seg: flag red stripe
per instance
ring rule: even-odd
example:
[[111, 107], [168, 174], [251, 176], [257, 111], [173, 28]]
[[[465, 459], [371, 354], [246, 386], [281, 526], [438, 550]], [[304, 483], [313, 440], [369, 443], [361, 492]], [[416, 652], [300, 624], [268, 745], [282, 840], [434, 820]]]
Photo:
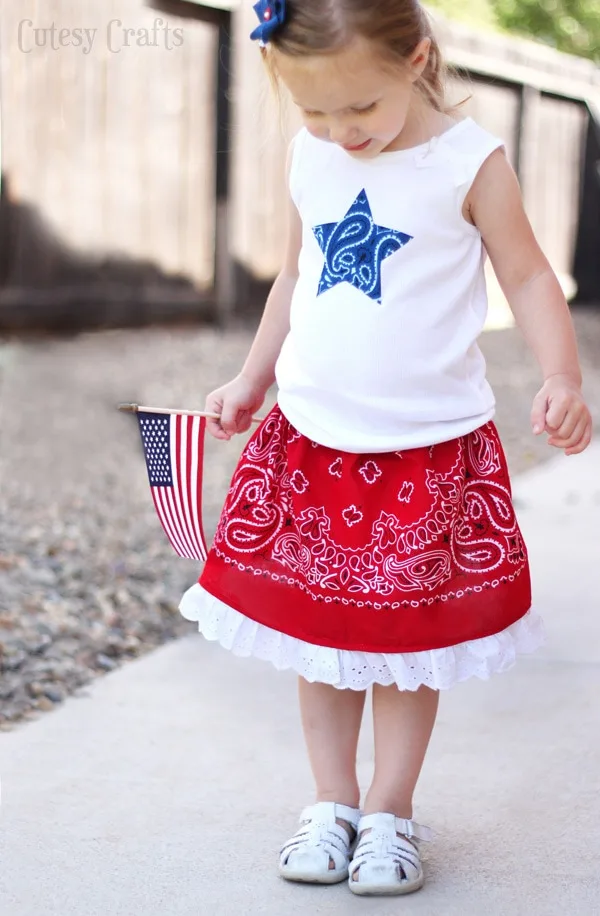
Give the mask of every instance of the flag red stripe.
[[178, 539], [182, 545], [182, 556], [189, 558], [191, 552], [189, 544], [183, 533], [179, 514], [175, 502], [174, 487], [164, 488], [164, 493], [163, 498], [169, 514], [170, 523], [177, 533]]
[[194, 518], [197, 532], [201, 547], [203, 560], [207, 559], [207, 548], [203, 525], [202, 506], [203, 482], [203, 464], [206, 418], [194, 418], [194, 434], [193, 438], [194, 450], [194, 461], [191, 469], [192, 477]]
[[187, 558], [187, 551], [185, 543], [182, 538], [178, 527], [176, 518], [173, 513], [172, 494], [171, 488], [166, 488], [162, 487], [160, 496], [163, 513], [167, 521], [167, 524], [172, 533], [173, 540], [178, 546], [178, 552], [181, 557]]
[[206, 560], [206, 548], [200, 521], [201, 517], [198, 510], [198, 484], [201, 488], [201, 465], [199, 474], [198, 455], [200, 444], [200, 436], [205, 432], [200, 423], [200, 417], [184, 417], [184, 424], [185, 434], [184, 441], [185, 465], [185, 477], [182, 473], [181, 483], [185, 485], [184, 499], [187, 518], [197, 551], [197, 559]]
[[196, 476], [195, 484], [197, 487], [197, 470], [194, 472], [194, 455], [197, 450], [197, 417], [186, 417], [181, 417], [181, 443], [180, 447], [181, 461], [181, 472], [178, 480], [182, 503], [184, 507], [186, 520], [190, 536], [194, 545], [194, 555], [197, 560], [205, 560], [205, 554], [203, 546], [198, 535], [198, 529], [194, 512], [194, 485], [193, 480], [195, 472]]
[[170, 524], [170, 516], [165, 510], [163, 503], [164, 487], [152, 487], [151, 490], [156, 510], [164, 530], [175, 551], [181, 556], [185, 556], [181, 549], [183, 549], [177, 537]]
[[171, 417], [170, 441], [171, 463], [173, 486], [170, 494], [177, 523], [187, 550], [187, 557], [196, 559], [196, 552], [185, 515], [184, 508], [185, 501], [182, 492], [181, 483], [182, 469], [185, 475], [184, 456], [182, 446], [182, 417], [178, 415]]
[[163, 487], [157, 490], [159, 497], [163, 518], [165, 522], [165, 528], [170, 534], [170, 539], [175, 548], [177, 553], [182, 557], [186, 557], [186, 553], [185, 546], [181, 538], [173, 519], [169, 497], [169, 489]]
[[197, 503], [198, 507], [199, 529], [205, 556], [208, 557], [208, 551], [206, 538], [203, 521], [203, 476], [205, 445], [207, 420], [203, 416], [200, 420], [200, 425], [198, 441], [198, 466], [199, 470], [198, 479], [198, 494]]
[[199, 542], [193, 516], [193, 508], [192, 503], [193, 497], [192, 474], [194, 443], [194, 437], [193, 418], [186, 416], [182, 421], [182, 471], [180, 481], [181, 492], [186, 514], [186, 518], [190, 533], [195, 545], [196, 555], [199, 560], [202, 556], [202, 551]]

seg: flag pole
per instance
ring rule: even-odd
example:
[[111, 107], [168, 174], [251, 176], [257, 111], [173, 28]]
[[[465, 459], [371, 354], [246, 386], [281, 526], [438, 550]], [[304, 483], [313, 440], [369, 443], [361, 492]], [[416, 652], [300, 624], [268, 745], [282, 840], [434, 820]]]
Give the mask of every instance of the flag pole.
[[[123, 412], [134, 413], [142, 412], [147, 413], [174, 415], [194, 416], [220, 420], [220, 415], [214, 413], [202, 411], [179, 410], [175, 409], [157, 408], [143, 406], [133, 403], [123, 403], [118, 405], [118, 410]], [[264, 418], [258, 417], [252, 417], [252, 423], [257, 424], [261, 423]]]

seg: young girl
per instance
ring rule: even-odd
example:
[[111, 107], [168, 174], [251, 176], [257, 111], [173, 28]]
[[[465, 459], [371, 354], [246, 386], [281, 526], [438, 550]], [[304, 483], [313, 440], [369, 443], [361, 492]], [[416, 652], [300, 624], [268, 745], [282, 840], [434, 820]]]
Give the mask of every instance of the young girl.
[[[468, 118], [460, 120], [444, 103], [440, 52], [417, 0], [262, 0], [255, 7], [261, 22], [254, 33], [272, 75], [288, 89], [304, 120], [289, 155], [290, 217], [286, 261], [269, 297], [259, 331], [240, 375], [207, 397], [206, 409], [221, 416], [207, 425], [217, 439], [246, 431], [275, 379], [279, 387], [278, 403], [247, 445], [235, 473], [211, 551], [200, 580], [182, 599], [182, 615], [199, 623], [200, 632], [242, 656], [252, 655], [298, 672], [302, 723], [316, 787], [316, 803], [302, 811], [300, 829], [281, 851], [279, 871], [288, 880], [330, 884], [347, 879], [354, 894], [404, 894], [424, 884], [418, 844], [429, 832], [413, 821], [413, 795], [436, 718], [439, 691], [471, 677], [485, 678], [512, 665], [518, 653], [534, 651], [542, 641], [542, 624], [532, 611], [527, 553], [514, 515], [505, 457], [493, 421], [494, 399], [476, 341], [486, 318], [484, 249], [489, 255], [516, 318], [541, 366], [544, 382], [531, 411], [533, 430], [569, 456], [583, 451], [591, 441], [591, 417], [582, 397], [577, 349], [568, 308], [555, 276], [534, 238], [501, 142]], [[373, 687], [375, 763], [373, 780], [361, 808], [355, 756], [367, 688]]]

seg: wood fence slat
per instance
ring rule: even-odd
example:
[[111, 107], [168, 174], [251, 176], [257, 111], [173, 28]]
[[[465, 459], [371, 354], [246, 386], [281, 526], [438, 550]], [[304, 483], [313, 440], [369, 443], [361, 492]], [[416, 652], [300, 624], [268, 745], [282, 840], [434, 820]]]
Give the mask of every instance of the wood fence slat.
[[215, 252], [214, 226], [215, 222], [215, 200], [214, 191], [216, 179], [214, 150], [216, 141], [215, 82], [215, 56], [217, 52], [217, 39], [216, 30], [205, 27], [201, 29], [187, 23], [184, 27], [184, 80], [183, 89], [184, 131], [181, 148], [182, 206], [182, 266], [200, 287], [208, 286], [213, 276]]
[[[204, 290], [212, 284], [214, 265], [214, 103], [211, 93], [214, 64], [215, 28], [201, 23], [190, 23], [150, 10], [142, 0], [21, 0], [17, 3], [0, 5], [3, 128], [5, 140], [1, 156], [14, 197], [36, 210], [47, 234], [56, 240], [38, 252], [36, 274], [47, 273], [49, 282], [53, 267], [41, 262], [66, 252], [95, 261], [114, 257], [149, 263], [167, 275], [180, 274]], [[33, 27], [64, 29], [84, 28], [97, 30], [91, 53], [84, 55], [82, 47], [35, 47], [26, 55], [17, 46], [18, 23], [30, 18]], [[23, 247], [18, 275], [25, 276], [32, 251]], [[172, 29], [184, 26], [184, 44], [176, 48]], [[113, 48], [108, 43], [109, 21], [121, 20], [122, 25], [113, 27]], [[151, 42], [156, 35], [157, 46], [144, 46], [146, 36]], [[33, 44], [32, 27], [28, 27], [27, 40]], [[126, 38], [123, 29], [136, 30]], [[165, 28], [170, 30], [168, 49]]]

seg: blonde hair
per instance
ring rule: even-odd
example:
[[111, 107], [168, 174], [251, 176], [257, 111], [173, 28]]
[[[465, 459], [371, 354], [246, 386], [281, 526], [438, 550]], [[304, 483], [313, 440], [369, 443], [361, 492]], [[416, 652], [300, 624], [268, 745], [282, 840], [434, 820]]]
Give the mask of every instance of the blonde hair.
[[[437, 111], [446, 111], [445, 90], [444, 86], [446, 69], [439, 46], [433, 34], [427, 14], [417, 0], [286, 0], [286, 21], [270, 38], [273, 48], [285, 55], [298, 56], [325, 54], [343, 50], [356, 36], [377, 45], [383, 54], [382, 63], [397, 67], [405, 65], [421, 40], [428, 38], [431, 44], [427, 64], [416, 85], [429, 104]], [[276, 82], [276, 73], [267, 47], [262, 51], [272, 79]]]

